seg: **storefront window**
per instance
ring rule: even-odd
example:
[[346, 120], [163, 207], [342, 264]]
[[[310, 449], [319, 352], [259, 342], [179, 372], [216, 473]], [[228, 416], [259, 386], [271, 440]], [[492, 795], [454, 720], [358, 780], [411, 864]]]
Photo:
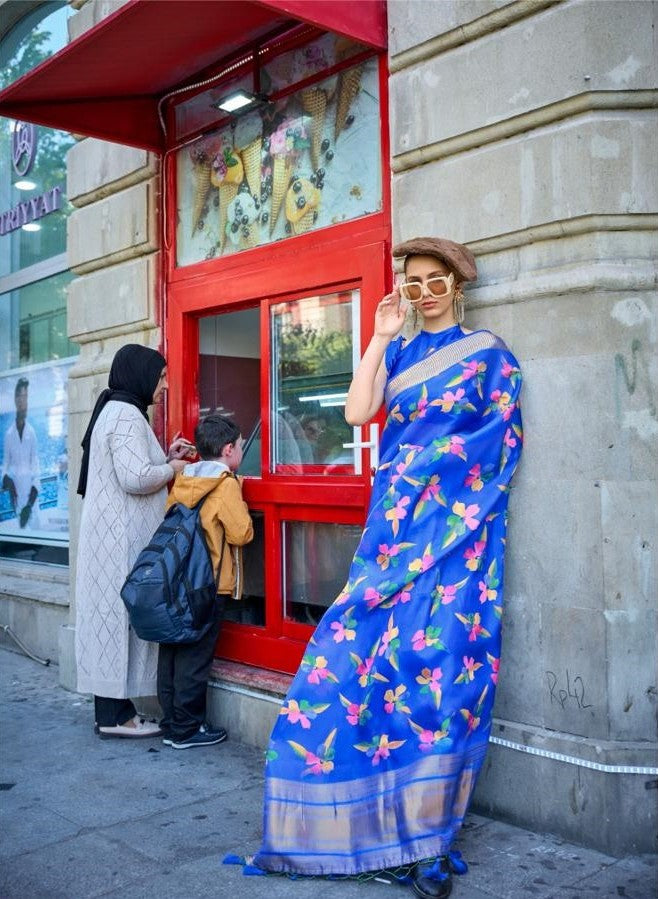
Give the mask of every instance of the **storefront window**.
[[[235, 119], [229, 124], [180, 150], [177, 155], [178, 213], [177, 242], [177, 265], [183, 266], [263, 245], [380, 211], [382, 207], [378, 62], [373, 58]], [[272, 77], [284, 80], [285, 67], [272, 73]]]
[[361, 526], [355, 525], [313, 522], [287, 521], [282, 523], [284, 563], [283, 568], [283, 584], [284, 616], [289, 619], [316, 626], [326, 610], [333, 602], [344, 586], [353, 556], [361, 535]]
[[358, 343], [358, 329], [354, 321], [359, 309], [359, 291], [346, 291], [340, 293], [310, 297], [273, 306], [271, 312], [272, 358], [272, 406], [271, 417], [272, 439], [272, 471], [281, 474], [308, 471], [321, 471], [325, 473], [355, 473], [355, 452], [343, 444], [352, 442], [353, 434], [344, 417], [344, 408], [354, 364], [354, 348]]
[[[67, 388], [68, 373], [79, 348], [68, 340], [66, 317], [66, 288], [71, 279], [66, 262], [66, 152], [75, 142], [69, 134], [8, 119], [0, 119], [0, 556], [64, 564], [68, 563], [68, 468], [67, 445], [68, 413]], [[65, 2], [43, 3], [24, 16], [0, 43], [0, 88], [8, 85], [67, 44], [66, 21], [72, 10]]]

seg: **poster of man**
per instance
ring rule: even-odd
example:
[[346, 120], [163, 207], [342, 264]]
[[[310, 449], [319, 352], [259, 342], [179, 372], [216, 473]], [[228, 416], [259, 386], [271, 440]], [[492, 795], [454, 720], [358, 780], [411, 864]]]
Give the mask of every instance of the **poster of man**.
[[65, 479], [67, 475], [67, 378], [71, 362], [50, 364], [0, 376], [0, 538], [33, 542], [66, 542], [68, 538], [68, 499]]

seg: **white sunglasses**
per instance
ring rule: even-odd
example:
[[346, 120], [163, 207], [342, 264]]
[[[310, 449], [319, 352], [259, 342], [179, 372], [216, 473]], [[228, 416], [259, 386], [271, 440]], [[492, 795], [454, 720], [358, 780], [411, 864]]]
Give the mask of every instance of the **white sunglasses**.
[[[449, 276], [439, 276], [433, 277], [427, 280], [424, 285], [427, 289], [428, 293], [431, 297], [438, 298], [445, 296], [452, 290], [454, 283], [454, 274], [451, 272]], [[423, 283], [419, 281], [403, 282], [399, 287], [400, 294], [404, 299], [413, 304], [421, 302], [424, 294], [423, 287]]]

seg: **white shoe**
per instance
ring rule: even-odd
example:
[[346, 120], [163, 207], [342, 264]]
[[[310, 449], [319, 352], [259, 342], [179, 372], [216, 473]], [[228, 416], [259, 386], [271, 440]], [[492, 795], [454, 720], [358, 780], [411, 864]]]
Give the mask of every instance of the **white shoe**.
[[122, 725], [117, 725], [113, 727], [98, 726], [95, 728], [96, 732], [102, 739], [115, 738], [145, 738], [149, 737], [153, 738], [159, 736], [162, 732], [157, 722], [148, 721], [137, 716], [133, 717], [134, 726]]

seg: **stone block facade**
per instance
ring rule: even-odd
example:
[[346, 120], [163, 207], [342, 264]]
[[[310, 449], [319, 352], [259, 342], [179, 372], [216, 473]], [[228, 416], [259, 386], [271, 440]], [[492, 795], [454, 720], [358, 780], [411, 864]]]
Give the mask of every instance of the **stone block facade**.
[[406, 3], [389, 2], [393, 223], [395, 240], [421, 233], [444, 234], [470, 245], [478, 260], [479, 279], [467, 296], [467, 320], [470, 326], [491, 328], [510, 344], [524, 367], [525, 452], [511, 497], [503, 655], [492, 750], [475, 794], [480, 808], [537, 829], [543, 827], [616, 854], [655, 849], [656, 811], [647, 775], [614, 773], [615, 766], [656, 766], [656, 491], [657, 406], [656, 283], [658, 184], [655, 171], [657, 63], [652, 44], [657, 4], [640, 2]]

